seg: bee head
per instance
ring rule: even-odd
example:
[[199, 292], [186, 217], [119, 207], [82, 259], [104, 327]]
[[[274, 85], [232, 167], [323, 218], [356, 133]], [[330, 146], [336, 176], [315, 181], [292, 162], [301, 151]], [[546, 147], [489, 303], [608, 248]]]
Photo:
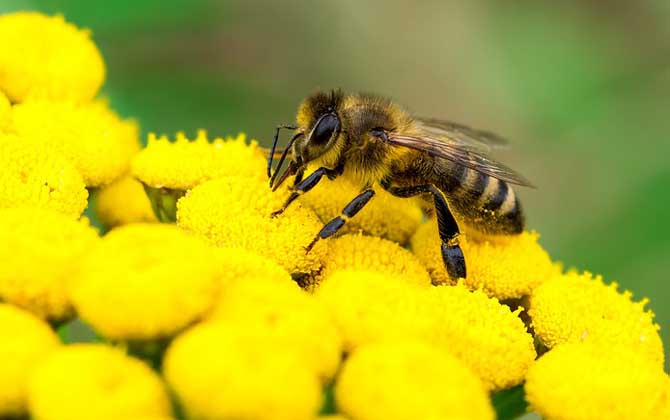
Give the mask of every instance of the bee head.
[[301, 105], [298, 111], [297, 121], [303, 131], [304, 135], [294, 143], [294, 155], [301, 165], [317, 159], [327, 154], [337, 142], [342, 130], [341, 118], [338, 113], [343, 99], [343, 93], [338, 91], [319, 92], [307, 98]]

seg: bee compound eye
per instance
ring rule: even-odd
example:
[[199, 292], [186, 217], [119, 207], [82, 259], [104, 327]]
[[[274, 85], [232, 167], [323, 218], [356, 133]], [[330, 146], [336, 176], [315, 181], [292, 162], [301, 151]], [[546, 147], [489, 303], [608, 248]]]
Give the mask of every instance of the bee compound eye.
[[310, 141], [315, 144], [322, 145], [326, 144], [330, 139], [335, 131], [339, 128], [339, 121], [338, 117], [334, 114], [326, 114], [318, 120], [316, 126], [314, 127]]

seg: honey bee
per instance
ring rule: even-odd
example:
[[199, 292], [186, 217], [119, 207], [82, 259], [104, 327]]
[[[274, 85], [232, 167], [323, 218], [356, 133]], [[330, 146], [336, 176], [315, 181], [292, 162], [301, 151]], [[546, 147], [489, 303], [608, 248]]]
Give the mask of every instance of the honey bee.
[[[361, 210], [375, 195], [375, 189], [380, 187], [399, 197], [422, 195], [432, 199], [437, 219], [443, 261], [449, 276], [455, 279], [466, 277], [466, 262], [458, 240], [460, 230], [456, 217], [474, 230], [489, 234], [514, 235], [524, 231], [524, 218], [520, 203], [511, 185], [532, 186], [525, 178], [506, 166], [491, 159], [488, 154], [495, 147], [503, 145], [507, 142], [494, 134], [447, 121], [414, 117], [390, 100], [372, 95], [347, 95], [340, 90], [329, 92], [318, 92], [305, 99], [299, 107], [295, 125], [279, 125], [276, 129], [268, 161], [267, 173], [274, 192], [290, 175], [295, 175], [293, 190], [281, 208], [274, 212], [273, 216], [279, 215], [296, 199], [313, 188], [325, 175], [330, 179], [347, 177], [361, 187], [361, 192], [346, 205], [341, 214], [325, 224], [307, 248], [307, 253], [318, 240], [330, 237]], [[272, 164], [281, 128], [296, 131], [282, 153], [276, 170], [272, 173]], [[316, 169], [304, 179], [303, 176], [308, 164]], [[285, 170], [279, 175], [289, 152], [291, 157]]]

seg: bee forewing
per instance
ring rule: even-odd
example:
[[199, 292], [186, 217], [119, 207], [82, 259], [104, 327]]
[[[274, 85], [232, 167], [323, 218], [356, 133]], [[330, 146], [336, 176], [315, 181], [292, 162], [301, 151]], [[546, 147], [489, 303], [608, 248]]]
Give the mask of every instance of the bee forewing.
[[488, 131], [475, 129], [462, 124], [449, 121], [431, 118], [426, 118], [414, 117], [415, 121], [419, 124], [422, 129], [428, 133], [438, 136], [444, 136], [453, 142], [488, 152], [492, 149], [506, 148], [510, 145], [507, 140], [495, 134]]
[[524, 186], [535, 187], [527, 179], [510, 168], [503, 164], [496, 161], [489, 157], [481, 150], [475, 147], [451, 141], [448, 138], [432, 136], [428, 134], [417, 136], [394, 133], [387, 133], [389, 143], [399, 146], [406, 147], [425, 152], [433, 156], [446, 159], [474, 170], [508, 183]]

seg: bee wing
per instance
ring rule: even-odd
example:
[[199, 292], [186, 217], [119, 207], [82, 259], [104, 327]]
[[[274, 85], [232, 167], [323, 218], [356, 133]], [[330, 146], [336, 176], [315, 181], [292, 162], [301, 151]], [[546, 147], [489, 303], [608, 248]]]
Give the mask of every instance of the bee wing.
[[524, 177], [505, 165], [495, 161], [489, 157], [481, 150], [476, 147], [452, 141], [450, 138], [441, 137], [437, 137], [428, 133], [418, 136], [393, 133], [388, 133], [387, 136], [389, 143], [398, 146], [406, 147], [425, 152], [433, 156], [446, 159], [474, 170], [506, 182], [517, 185], [533, 187], [533, 185]]
[[495, 134], [488, 131], [475, 129], [462, 124], [444, 120], [429, 118], [417, 118], [413, 118], [418, 122], [422, 129], [428, 133], [437, 136], [445, 136], [453, 142], [476, 149], [487, 152], [495, 148], [504, 148], [510, 145], [507, 140]]

